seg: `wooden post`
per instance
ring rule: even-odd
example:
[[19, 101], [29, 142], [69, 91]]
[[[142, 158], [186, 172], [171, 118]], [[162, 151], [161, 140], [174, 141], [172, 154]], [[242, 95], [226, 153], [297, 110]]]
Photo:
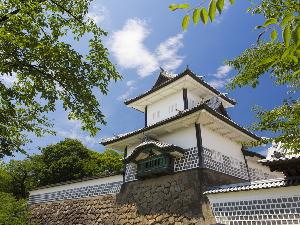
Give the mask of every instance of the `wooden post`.
[[124, 159], [123, 157], [124, 162], [123, 160], [124, 165], [122, 166], [124, 166], [123, 169], [124, 167], [123, 172], [123, 183], [125, 183], [126, 168], [126, 164], [125, 160], [127, 156], [127, 151], [128, 147], [126, 145], [124, 152]]
[[196, 134], [197, 146], [198, 150], [199, 164], [199, 168], [203, 168], [204, 164], [203, 166], [203, 149], [202, 142], [201, 129], [201, 125], [196, 123], [195, 124]]
[[145, 110], [145, 127], [147, 127], [147, 109], [148, 107], [146, 105]]
[[183, 88], [183, 98], [184, 106], [184, 110], [188, 109], [188, 103], [187, 92], [187, 88]]

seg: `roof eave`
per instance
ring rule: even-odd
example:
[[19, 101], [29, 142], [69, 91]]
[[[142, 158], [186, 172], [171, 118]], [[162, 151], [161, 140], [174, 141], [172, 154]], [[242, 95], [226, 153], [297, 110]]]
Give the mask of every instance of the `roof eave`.
[[261, 138], [243, 128], [232, 121], [228, 118], [212, 109], [205, 104], [202, 104], [192, 109], [181, 114], [178, 114], [175, 116], [159, 122], [150, 126], [141, 129], [130, 133], [129, 135], [125, 135], [119, 138], [100, 142], [102, 145], [106, 146], [113, 143], [126, 139], [130, 137], [138, 134], [152, 129], [163, 125], [181, 118], [182, 117], [186, 116], [199, 111], [203, 110], [203, 109], [207, 111], [214, 116], [226, 123], [227, 123], [240, 131], [250, 137], [255, 141], [259, 141]]
[[191, 70], [187, 69], [182, 73], [173, 78], [168, 81], [165, 82], [158, 86], [151, 89], [145, 93], [131, 99], [124, 101], [124, 104], [128, 106], [129, 105], [149, 95], [162, 88], [163, 88], [179, 79], [182, 77], [186, 76], [184, 75], [188, 75], [191, 77], [196, 81], [214, 93], [221, 97], [221, 98], [229, 103], [234, 106], [235, 104], [236, 106], [236, 101], [233, 99], [229, 98], [211, 86], [205, 82], [199, 77], [194, 73]]

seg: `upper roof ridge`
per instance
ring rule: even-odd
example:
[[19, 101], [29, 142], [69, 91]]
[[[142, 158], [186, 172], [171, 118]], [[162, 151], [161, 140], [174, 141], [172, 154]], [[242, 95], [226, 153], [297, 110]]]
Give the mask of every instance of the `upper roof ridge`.
[[160, 70], [161, 70], [157, 79], [155, 83], [152, 88], [152, 89], [157, 87], [170, 80], [176, 77], [177, 75], [165, 70], [161, 67], [160, 66]]
[[152, 88], [149, 90], [140, 95], [130, 99], [127, 99], [125, 102], [126, 106], [136, 101], [141, 99], [150, 94], [157, 91], [174, 82], [187, 75], [188, 75], [196, 82], [197, 82], [202, 85], [210, 91], [217, 95], [227, 102], [232, 105], [236, 104], [235, 100], [234, 100], [230, 98], [225, 94], [221, 92], [217, 89], [210, 85], [208, 82], [204, 81], [203, 76], [200, 76], [195, 73], [188, 67], [183, 71], [183, 72], [177, 75], [171, 73], [166, 71], [162, 68], [156, 81]]

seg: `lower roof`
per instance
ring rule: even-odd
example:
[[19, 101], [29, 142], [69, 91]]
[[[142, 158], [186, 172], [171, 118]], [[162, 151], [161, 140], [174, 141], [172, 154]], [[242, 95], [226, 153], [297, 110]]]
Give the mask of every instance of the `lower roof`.
[[[153, 140], [149, 140], [143, 142], [135, 148], [131, 154], [125, 158], [125, 162], [129, 163], [130, 162], [135, 161], [137, 157], [141, 154], [144, 154], [144, 156], [149, 156], [149, 151], [146, 149], [148, 148], [155, 147], [153, 148], [159, 149], [159, 153], [168, 153], [175, 156], [178, 155], [182, 156], [183, 155], [185, 151], [182, 148], [175, 145], [158, 141]], [[155, 151], [155, 149], [152, 150]]]
[[233, 192], [246, 191], [263, 189], [276, 188], [291, 186], [296, 186], [300, 185], [300, 178], [298, 175], [297, 177], [281, 178], [265, 180], [261, 180], [250, 182], [240, 183], [228, 185], [224, 185], [218, 186], [209, 187], [208, 191], [204, 192], [204, 194], [213, 194], [224, 193]]
[[105, 172], [101, 174], [94, 176], [84, 177], [76, 179], [69, 180], [56, 183], [46, 185], [37, 187], [38, 188], [33, 189], [33, 191], [37, 190], [44, 189], [52, 187], [62, 186], [65, 185], [70, 184], [83, 182], [91, 180], [95, 180], [97, 179], [110, 177], [118, 175], [122, 175], [123, 172], [121, 171], [116, 171], [112, 172]]
[[[102, 144], [107, 147], [116, 148], [122, 145], [117, 143], [120, 143], [136, 136], [141, 135], [154, 130], [178, 121], [178, 126], [184, 124], [179, 121], [195, 115], [195, 118], [199, 119], [200, 115], [199, 113], [203, 112], [207, 113], [211, 118], [212, 116], [212, 121], [204, 125], [209, 127], [213, 125], [218, 122], [223, 124], [221, 126], [225, 127], [225, 125], [236, 132], [242, 135], [245, 142], [256, 141], [261, 139], [253, 133], [247, 130], [230, 119], [218, 112], [214, 110], [205, 103], [202, 103], [190, 109], [185, 110], [180, 112], [174, 116], [168, 118], [146, 127], [127, 133], [118, 135], [114, 137], [106, 139], [101, 141], [101, 145]], [[220, 128], [217, 128], [216, 131], [220, 130]]]

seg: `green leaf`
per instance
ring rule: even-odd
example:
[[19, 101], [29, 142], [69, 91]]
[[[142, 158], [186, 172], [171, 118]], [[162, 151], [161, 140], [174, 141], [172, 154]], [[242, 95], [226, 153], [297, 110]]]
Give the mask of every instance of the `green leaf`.
[[278, 34], [276, 30], [275, 29], [271, 32], [270, 36], [273, 43], [277, 38]]
[[288, 47], [284, 52], [281, 57], [281, 60], [285, 59], [289, 54], [290, 53], [290, 49]]
[[223, 10], [224, 6], [224, 0], [217, 0], [217, 3], [216, 4], [219, 14], [221, 14]]
[[293, 60], [295, 64], [298, 64], [299, 60], [297, 59], [299, 58], [293, 55], [292, 55], [290, 56], [292, 60]]
[[264, 24], [263, 26], [266, 27], [272, 24], [276, 24], [277, 23], [277, 19], [273, 18], [269, 18], [271, 19], [267, 19]]
[[292, 19], [294, 17], [293, 14], [289, 13], [284, 16], [280, 25], [283, 29]]
[[216, 4], [215, 0], [211, 0], [210, 4], [209, 5], [209, 17], [211, 21], [213, 21], [215, 17], [216, 8]]
[[198, 8], [196, 8], [193, 13], [193, 21], [195, 25], [197, 25], [199, 21], [200, 17], [200, 9]]
[[295, 36], [295, 41], [297, 46], [299, 46], [300, 44], [300, 26], [299, 23], [296, 29]]
[[206, 24], [207, 24], [208, 20], [208, 14], [206, 9], [204, 8], [202, 8], [200, 12], [200, 17], [203, 23]]
[[229, 1], [231, 5], [235, 3], [235, 0], [229, 0]]
[[190, 16], [189, 15], [185, 15], [182, 21], [182, 28], [185, 32], [187, 29], [189, 24]]
[[183, 3], [185, 4], [173, 4], [169, 5], [169, 9], [172, 11], [174, 11], [178, 9], [188, 9], [190, 7], [188, 3]]
[[291, 30], [289, 25], [285, 27], [282, 34], [283, 35], [283, 39], [286, 46], [288, 46], [290, 42], [291, 36]]
[[277, 59], [274, 57], [269, 57], [271, 58], [266, 58], [260, 61], [259, 67], [260, 66], [261, 66], [272, 63]]
[[261, 25], [260, 25], [259, 25], [254, 28], [256, 29], [260, 29], [265, 27]]

